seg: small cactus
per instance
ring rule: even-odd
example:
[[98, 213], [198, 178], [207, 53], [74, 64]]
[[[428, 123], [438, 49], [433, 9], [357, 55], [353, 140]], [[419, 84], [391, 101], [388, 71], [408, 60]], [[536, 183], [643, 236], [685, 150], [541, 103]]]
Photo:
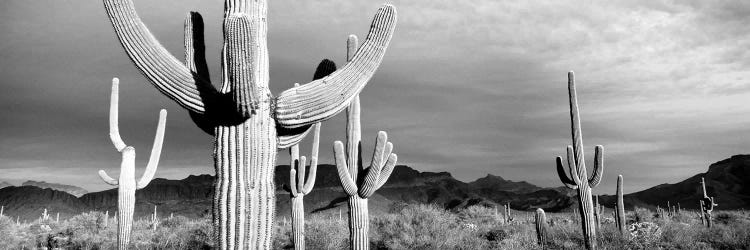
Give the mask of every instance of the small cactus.
[[623, 176], [618, 174], [617, 182], [617, 186], [616, 193], [617, 199], [615, 213], [615, 219], [617, 227], [620, 232], [622, 236], [626, 235], [626, 225], [624, 205], [623, 194]]
[[701, 178], [701, 182], [703, 194], [703, 198], [701, 200], [701, 208], [703, 216], [705, 219], [705, 223], [708, 228], [712, 228], [712, 212], [714, 208], [715, 207], [719, 205], [714, 202], [714, 197], [709, 197], [706, 190], [706, 187], [704, 178]]
[[542, 249], [546, 249], [545, 247], [547, 239], [547, 225], [546, 216], [544, 210], [541, 208], [537, 208], [535, 218], [535, 223], [538, 243]]
[[165, 127], [167, 111], [163, 109], [160, 111], [159, 120], [150, 158], [145, 171], [141, 179], [136, 182], [134, 170], [135, 166], [135, 149], [131, 146], [127, 146], [121, 138], [119, 133], [118, 118], [119, 82], [117, 78], [113, 78], [112, 82], [109, 123], [110, 127], [110, 138], [117, 151], [122, 153], [122, 160], [119, 179], [115, 179], [111, 177], [103, 170], [99, 170], [99, 175], [105, 183], [118, 187], [118, 249], [127, 249], [129, 243], [135, 202], [135, 193], [136, 189], [141, 189], [148, 185], [155, 173], [160, 157]]
[[310, 193], [314, 186], [316, 177], [320, 135], [320, 123], [314, 125], [312, 152], [310, 158], [310, 171], [305, 180], [306, 156], [299, 156], [299, 145], [297, 144], [290, 148], [290, 181], [288, 188], [290, 193], [292, 206], [291, 207], [292, 230], [294, 249], [305, 249], [304, 236], [304, 196]]
[[154, 211], [151, 217], [152, 230], [156, 230], [158, 222], [157, 210], [157, 206], [155, 204], [154, 207]]
[[603, 148], [600, 144], [595, 147], [595, 152], [594, 169], [591, 178], [589, 178], [586, 170], [583, 149], [582, 136], [574, 75], [572, 71], [568, 73], [568, 83], [570, 110], [572, 139], [573, 145], [567, 147], [567, 153], [568, 169], [570, 177], [567, 176], [565, 169], [563, 165], [562, 157], [558, 156], [556, 159], [557, 170], [559, 177], [566, 187], [578, 190], [579, 211], [581, 216], [581, 222], [585, 245], [587, 249], [596, 249], [596, 222], [594, 216], [595, 210], [592, 199], [591, 189], [595, 187], [600, 183], [603, 172]]

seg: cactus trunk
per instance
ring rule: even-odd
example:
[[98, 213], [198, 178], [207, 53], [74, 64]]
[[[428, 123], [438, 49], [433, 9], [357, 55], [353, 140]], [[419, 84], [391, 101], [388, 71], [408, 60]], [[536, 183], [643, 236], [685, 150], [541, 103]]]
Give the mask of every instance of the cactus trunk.
[[[118, 249], [123, 250], [127, 250], [130, 240], [130, 234], [132, 230], [134, 208], [135, 202], [135, 186], [134, 177], [131, 176], [132, 185], [124, 185], [121, 179], [118, 190]], [[120, 176], [123, 176], [122, 171]]]
[[369, 228], [368, 199], [355, 196], [350, 196], [348, 200], [349, 214], [350, 247], [350, 249], [359, 250], [365, 250], [369, 249], [369, 240], [368, 236]]
[[304, 231], [304, 208], [303, 199], [304, 195], [299, 195], [296, 197], [292, 197], [292, 211], [291, 216], [292, 224], [292, 228], [294, 247], [295, 250], [305, 250]]
[[617, 227], [621, 235], [625, 236], [626, 230], [626, 226], [624, 206], [623, 193], [623, 176], [619, 174], [617, 181], [617, 187], [616, 191], [617, 201], [615, 212], [616, 210], [616, 219], [615, 217]]
[[594, 215], [594, 210], [591, 192], [591, 188], [588, 187], [588, 185], [583, 185], [578, 189], [579, 201], [579, 212], [581, 216], [581, 225], [583, 233], [584, 238], [584, 242], [587, 249], [596, 249], [596, 225]]

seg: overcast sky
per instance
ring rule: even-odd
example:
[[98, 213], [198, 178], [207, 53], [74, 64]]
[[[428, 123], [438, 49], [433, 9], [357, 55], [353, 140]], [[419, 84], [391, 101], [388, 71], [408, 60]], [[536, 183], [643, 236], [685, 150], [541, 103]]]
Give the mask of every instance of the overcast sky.
[[[401, 162], [421, 171], [449, 171], [460, 180], [469, 181], [491, 174], [548, 187], [561, 185], [554, 168], [554, 157], [563, 153], [570, 140], [566, 79], [569, 69], [576, 72], [585, 148], [590, 164], [595, 144], [604, 144], [605, 178], [595, 193], [613, 193], [617, 174], [625, 175], [627, 193], [664, 183], [673, 183], [706, 170], [709, 164], [736, 154], [748, 153], [750, 146], [750, 35], [750, 1], [532, 1], [502, 1], [392, 0], [399, 13], [398, 27], [381, 66], [361, 95], [364, 144], [370, 147], [378, 130], [387, 131]], [[120, 156], [109, 141], [107, 119], [111, 77], [121, 78], [120, 129], [124, 140], [138, 152], [137, 175], [142, 172], [152, 144], [159, 108], [169, 109], [164, 150], [156, 176], [175, 179], [192, 174], [213, 173], [212, 138], [193, 125], [186, 112], [153, 88], [129, 60], [116, 38], [101, 1], [47, 0], [32, 1], [4, 0], [0, 6], [0, 179], [18, 183], [28, 179], [77, 185], [93, 191], [109, 188], [95, 174], [99, 168], [118, 176]], [[365, 37], [372, 17], [382, 1], [304, 1], [272, 0], [269, 5], [269, 41], [271, 88], [276, 95], [296, 82], [308, 83], [319, 60], [329, 58], [341, 65], [345, 62], [345, 43], [348, 33]], [[150, 29], [168, 50], [182, 60], [183, 20], [189, 10], [202, 12], [206, 25], [207, 55], [214, 82], [218, 82], [222, 2], [187, 0], [154, 1], [136, 0], [136, 9]], [[332, 141], [345, 139], [343, 113], [323, 124], [321, 162], [332, 163]], [[281, 151], [278, 164], [287, 164], [287, 152]], [[301, 152], [310, 154], [307, 139]]]

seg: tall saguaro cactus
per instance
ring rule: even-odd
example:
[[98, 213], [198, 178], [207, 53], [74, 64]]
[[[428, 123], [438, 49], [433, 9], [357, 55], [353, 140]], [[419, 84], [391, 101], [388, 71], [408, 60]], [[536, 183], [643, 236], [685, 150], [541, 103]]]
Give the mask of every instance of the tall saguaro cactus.
[[115, 179], [111, 177], [103, 170], [99, 170], [99, 175], [105, 183], [118, 187], [118, 249], [127, 249], [129, 242], [135, 203], [135, 193], [136, 189], [142, 189], [151, 181], [157, 168], [161, 152], [164, 135], [167, 111], [162, 109], [159, 114], [159, 119], [156, 133], [149, 161], [142, 177], [136, 183], [135, 174], [135, 149], [131, 146], [127, 146], [121, 138], [119, 131], [118, 116], [119, 80], [115, 77], [112, 82], [109, 123], [109, 131], [110, 138], [117, 151], [122, 153], [122, 159], [119, 179]]
[[625, 236], [626, 230], [626, 224], [624, 207], [623, 192], [623, 175], [618, 175], [617, 181], [616, 196], [617, 198], [615, 212], [615, 217], [616, 225], [621, 235]]
[[275, 204], [273, 176], [278, 148], [289, 147], [314, 124], [325, 120], [344, 110], [369, 81], [381, 62], [394, 30], [396, 21], [396, 11], [392, 5], [387, 4], [380, 8], [374, 18], [366, 39], [348, 64], [326, 77], [285, 91], [274, 97], [268, 86], [269, 80], [267, 34], [267, 0], [224, 0], [224, 7], [222, 65], [222, 87], [216, 90], [210, 82], [205, 57], [202, 19], [198, 13], [190, 13], [185, 23], [185, 64], [181, 63], [156, 40], [138, 16], [131, 0], [104, 0], [104, 4], [118, 38], [133, 62], [158, 90], [189, 111], [197, 125], [215, 137], [214, 164], [217, 178], [213, 206], [213, 219], [216, 247], [220, 249], [267, 249], [271, 247]]
[[703, 194], [703, 198], [701, 199], [702, 211], [702, 215], [705, 219], [706, 224], [708, 228], [712, 228], [712, 212], [714, 208], [715, 207], [719, 205], [714, 202], [714, 197], [709, 197], [706, 190], [705, 179], [701, 177], [701, 182]]
[[319, 149], [320, 123], [314, 125], [312, 149], [310, 160], [310, 171], [305, 180], [306, 157], [299, 154], [299, 145], [297, 144], [290, 148], [290, 177], [289, 190], [291, 197], [291, 212], [293, 240], [295, 249], [305, 249], [304, 232], [304, 203], [303, 199], [305, 195], [309, 194], [314, 186], [317, 170], [318, 153]]
[[[346, 111], [347, 116], [346, 135], [347, 144], [345, 152], [343, 143], [339, 141], [334, 141], [335, 162], [342, 187], [348, 196], [350, 243], [350, 249], [361, 250], [369, 249], [369, 242], [368, 238], [369, 228], [368, 198], [386, 182], [397, 162], [397, 155], [392, 153], [393, 144], [387, 141], [387, 132], [379, 131], [377, 137], [371, 163], [368, 168], [363, 168], [361, 158], [361, 133], [359, 96], [356, 95]], [[347, 41], [347, 66], [352, 63], [358, 47], [358, 40], [356, 36], [350, 35]]]
[[600, 144], [595, 147], [594, 171], [589, 179], [585, 165], [580, 118], [575, 85], [574, 73], [572, 71], [568, 73], [568, 85], [570, 109], [572, 141], [573, 145], [567, 147], [567, 152], [568, 170], [571, 177], [568, 177], [563, 166], [562, 157], [558, 156], [556, 159], [557, 170], [560, 180], [564, 183], [566, 187], [577, 189], [579, 198], [579, 210], [581, 217], [581, 223], [585, 244], [587, 249], [596, 249], [596, 222], [594, 218], [594, 209], [592, 198], [591, 189], [595, 187], [600, 183], [603, 172], [603, 148]]

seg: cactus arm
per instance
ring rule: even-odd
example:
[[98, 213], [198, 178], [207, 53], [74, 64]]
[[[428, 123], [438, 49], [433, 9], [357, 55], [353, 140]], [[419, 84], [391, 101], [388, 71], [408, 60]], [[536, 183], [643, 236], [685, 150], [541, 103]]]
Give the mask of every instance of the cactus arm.
[[306, 158], [305, 156], [301, 156], [297, 168], [298, 169], [297, 174], [297, 191], [301, 193], [303, 192], [306, 172], [305, 170], [306, 166]]
[[604, 170], [603, 161], [603, 146], [598, 144], [595, 148], [595, 154], [594, 169], [592, 175], [589, 180], [589, 186], [592, 188], [596, 187], [600, 182], [603, 175], [603, 168]]
[[578, 172], [577, 166], [575, 162], [574, 150], [572, 146], [569, 145], [566, 149], [567, 152], [568, 166], [570, 174], [575, 185], [580, 185], [581, 181], [579, 175], [577, 174]]
[[356, 185], [351, 177], [347, 166], [343, 143], [340, 141], [335, 141], [334, 144], [335, 162], [341, 184], [344, 190], [349, 196], [353, 196], [357, 194], [357, 189]]
[[154, 140], [151, 153], [150, 158], [145, 171], [143, 175], [139, 180], [137, 184], [137, 189], [141, 189], [148, 185], [148, 184], [152, 179], [155, 174], [160, 158], [163, 143], [167, 113], [166, 109], [162, 109], [159, 115], [159, 119], [157, 127], [157, 131]]
[[313, 139], [312, 150], [310, 158], [310, 171], [308, 174], [307, 180], [305, 183], [303, 190], [302, 190], [304, 194], [308, 194], [312, 189], [315, 183], [317, 168], [318, 155], [319, 149], [320, 133], [321, 123], [315, 123], [313, 130], [314, 130]]
[[[201, 13], [190, 11], [185, 19], [184, 30], [185, 65], [195, 76], [201, 79], [203, 83], [210, 83], [210, 76], [205, 56], [204, 25]], [[211, 84], [205, 84], [208, 86], [215, 90]]]
[[[200, 92], [204, 95], [216, 96], [218, 92], [214, 86], [210, 82], [210, 76], [205, 57], [204, 26], [202, 16], [197, 12], [189, 12], [185, 19], [184, 30], [184, 40], [185, 62], [186, 67], [190, 70], [195, 78], [201, 78], [200, 85], [196, 85]], [[189, 111], [189, 116], [198, 127], [207, 134], [214, 136], [216, 123], [202, 114]]]
[[391, 174], [397, 162], [398, 158], [397, 154], [390, 154], [390, 155], [384, 167], [381, 171], [375, 190], [379, 190], [386, 182]]
[[290, 176], [289, 187], [293, 197], [297, 197], [298, 193], [297, 186], [297, 173], [296, 168], [298, 164], [299, 166], [299, 145], [295, 145], [289, 148], [290, 155]]
[[126, 146], [120, 135], [119, 130], [118, 120], [119, 92], [119, 78], [113, 78], [112, 81], [111, 93], [110, 104], [109, 127], [109, 135], [112, 142], [118, 152], [121, 152]]
[[111, 177], [103, 170], [99, 170], [98, 173], [101, 179], [106, 183], [113, 186], [117, 186], [119, 181]]
[[350, 34], [347, 39], [347, 62], [351, 62], [353, 59], [359, 47], [359, 43], [358, 38], [355, 34]]
[[368, 82], [381, 62], [394, 30], [397, 17], [395, 7], [387, 3], [379, 9], [372, 22], [368, 36], [350, 62], [340, 69], [326, 77], [301, 86], [284, 91], [277, 98], [275, 114], [276, 119], [280, 126], [291, 128], [298, 127], [328, 119], [346, 108], [352, 100]]
[[296, 170], [295, 170], [293, 165], [291, 166], [290, 167], [290, 182], [289, 186], [292, 197], [297, 197], [298, 195], [298, 193], [296, 181]]
[[[383, 131], [379, 131], [377, 136], [371, 163], [367, 171], [368, 171], [365, 178], [361, 184], [359, 191], [360, 197], [364, 198], [368, 198], [374, 193], [384, 161], [384, 154], [386, 150], [387, 140], [387, 133]], [[391, 149], [393, 148], [391, 143], [390, 145]]]
[[192, 112], [201, 113], [205, 111], [201, 94], [197, 85], [203, 85], [193, 75], [187, 67], [180, 62], [163, 47], [149, 31], [136, 12], [132, 0], [103, 0], [106, 10], [118, 38], [128, 55], [138, 68], [159, 91], [175, 101], [181, 106]]
[[562, 161], [562, 157], [558, 156], [556, 159], [557, 172], [560, 179], [565, 186], [569, 188], [574, 188], [576, 187], [571, 187], [576, 185], [574, 181], [569, 178], [566, 173], [563, 165], [564, 165]]
[[[309, 125], [291, 129], [280, 126], [276, 126], [278, 139], [278, 148], [285, 148], [298, 143], [312, 130], [311, 126]], [[314, 73], [313, 80], [317, 80], [329, 75], [334, 72], [337, 68], [336, 64], [332, 61], [327, 59], [323, 59], [319, 64], [316, 69]], [[298, 87], [300, 85], [296, 83], [294, 87]]]

